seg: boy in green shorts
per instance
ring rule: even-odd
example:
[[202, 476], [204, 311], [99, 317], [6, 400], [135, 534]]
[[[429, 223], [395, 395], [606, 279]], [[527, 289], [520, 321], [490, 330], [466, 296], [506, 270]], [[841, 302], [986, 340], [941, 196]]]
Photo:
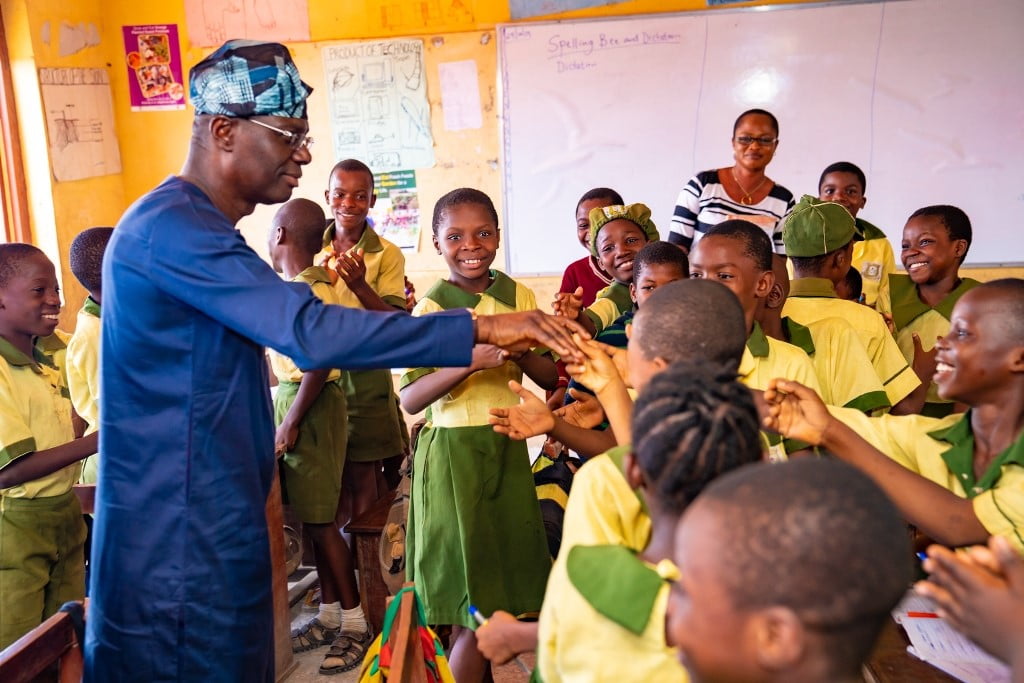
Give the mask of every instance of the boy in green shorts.
[[24, 243], [0, 244], [0, 648], [6, 647], [50, 616], [66, 601], [82, 599], [85, 595], [83, 545], [87, 534], [79, 504], [71, 489], [81, 473], [78, 461], [97, 450], [97, 433], [77, 439], [72, 426], [72, 409], [61, 373], [38, 347], [38, 340], [55, 332], [61, 303], [54, 266], [40, 249]]
[[[323, 250], [315, 262], [327, 261], [339, 304], [350, 307], [391, 312], [406, 310], [404, 257], [397, 246], [376, 233], [367, 221], [368, 212], [376, 202], [372, 170], [359, 160], [347, 159], [337, 163], [331, 172], [325, 198], [333, 218], [322, 237]], [[353, 517], [362, 513], [387, 491], [380, 461], [401, 456], [405, 448], [403, 437], [405, 426], [394, 392], [391, 372], [386, 369], [343, 372], [342, 383], [348, 404], [348, 428], [346, 466], [336, 523], [342, 527]]]
[[[318, 614], [291, 634], [293, 651], [299, 652], [330, 644], [331, 648], [320, 668], [321, 673], [331, 674], [349, 670], [360, 663], [370, 640], [369, 630], [360, 605], [351, 554], [334, 520], [339, 501], [346, 446], [346, 403], [339, 369], [299, 370], [291, 359], [270, 350], [271, 365], [279, 383], [274, 402], [276, 424], [275, 449], [282, 461], [282, 489], [285, 501], [295, 510], [313, 544], [322, 596]], [[325, 216], [319, 206], [307, 199], [294, 199], [285, 203], [275, 216], [269, 236], [268, 249], [273, 268], [295, 282], [305, 282], [321, 300], [334, 305], [337, 300], [326, 269], [312, 264], [319, 248]]]

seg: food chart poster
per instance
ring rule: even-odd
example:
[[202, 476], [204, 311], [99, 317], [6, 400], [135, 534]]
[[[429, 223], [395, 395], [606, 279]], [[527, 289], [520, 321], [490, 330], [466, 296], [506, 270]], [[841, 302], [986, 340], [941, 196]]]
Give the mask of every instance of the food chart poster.
[[122, 26], [128, 75], [131, 111], [176, 110], [185, 109], [185, 94], [182, 75], [182, 66], [178, 36], [178, 28], [176, 24]]

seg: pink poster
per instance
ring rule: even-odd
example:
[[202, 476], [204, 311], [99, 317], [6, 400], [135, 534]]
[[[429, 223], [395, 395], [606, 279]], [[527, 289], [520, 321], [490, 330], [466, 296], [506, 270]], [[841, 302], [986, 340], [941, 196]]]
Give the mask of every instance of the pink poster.
[[185, 96], [177, 24], [122, 26], [128, 72], [130, 99], [132, 111], [185, 109]]

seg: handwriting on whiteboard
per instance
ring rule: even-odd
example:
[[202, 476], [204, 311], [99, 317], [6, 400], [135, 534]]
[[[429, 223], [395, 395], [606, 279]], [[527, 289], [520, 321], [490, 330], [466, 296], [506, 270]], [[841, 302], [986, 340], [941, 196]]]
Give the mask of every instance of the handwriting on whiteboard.
[[586, 56], [598, 51], [636, 47], [657, 44], [678, 44], [681, 40], [681, 35], [677, 33], [659, 32], [638, 32], [621, 36], [617, 36], [604, 33], [600, 33], [596, 36], [588, 37], [573, 36], [567, 37], [557, 34], [550, 37], [546, 48], [548, 59], [560, 58], [571, 55], [578, 54]]

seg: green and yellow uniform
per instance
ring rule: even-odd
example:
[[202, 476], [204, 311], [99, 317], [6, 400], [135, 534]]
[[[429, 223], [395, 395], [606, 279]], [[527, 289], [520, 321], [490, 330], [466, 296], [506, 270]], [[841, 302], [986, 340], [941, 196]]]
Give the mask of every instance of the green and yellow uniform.
[[846, 321], [857, 333], [866, 350], [876, 375], [884, 388], [891, 405], [895, 405], [920, 385], [920, 381], [904, 357], [880, 314], [865, 306], [838, 298], [831, 282], [827, 279], [808, 277], [792, 281], [790, 293], [783, 308], [783, 315], [797, 320], [806, 325], [828, 317], [837, 317]]
[[[86, 434], [90, 434], [98, 430], [99, 366], [100, 332], [100, 305], [88, 296], [77, 316], [75, 332], [68, 343], [66, 355], [66, 372], [71, 401], [76, 412], [87, 424]], [[98, 471], [98, 457], [95, 453], [83, 461], [81, 483], [96, 484]]]
[[[500, 608], [516, 615], [539, 611], [551, 563], [525, 442], [515, 441], [494, 432], [488, 421], [490, 408], [518, 405], [518, 396], [508, 388], [508, 380], [521, 380], [523, 372], [511, 360], [498, 367], [476, 371], [429, 406], [426, 425], [420, 433], [416, 450], [407, 531], [407, 572], [423, 601], [428, 623], [476, 627], [466, 608], [473, 603], [486, 615]], [[479, 316], [537, 309], [533, 291], [500, 272], [491, 270], [492, 284], [481, 294], [468, 293], [443, 279], [434, 284], [413, 310], [413, 315], [471, 307]], [[402, 388], [438, 369], [429, 367], [410, 369], [401, 379]]]
[[862, 287], [865, 303], [881, 313], [891, 313], [891, 305], [889, 277], [897, 271], [892, 245], [883, 231], [865, 220], [856, 218], [857, 229], [863, 240], [854, 241], [852, 260], [852, 267], [856, 268], [862, 277]]
[[[346, 454], [346, 404], [344, 392], [340, 385], [341, 371], [332, 368], [319, 395], [303, 417], [295, 444], [281, 459], [282, 491], [284, 501], [289, 504], [303, 523], [320, 524], [333, 521], [337, 509]], [[280, 425], [295, 399], [304, 374], [289, 357], [268, 349], [272, 369], [279, 382], [274, 398], [275, 425]], [[321, 267], [311, 266], [292, 278], [292, 282], [306, 282], [316, 296], [327, 304], [337, 304], [337, 295], [331, 285], [327, 271]]]
[[[405, 448], [403, 436], [405, 424], [395, 397], [391, 372], [387, 369], [345, 371], [341, 380], [348, 406], [347, 447], [346, 460], [354, 462], [370, 462], [401, 454]], [[365, 281], [383, 301], [401, 311], [405, 311], [405, 260], [400, 248], [379, 235], [368, 225], [364, 225], [363, 233], [353, 249], [362, 249], [365, 268]], [[363, 308], [362, 303], [342, 279], [338, 279], [334, 285], [338, 298], [337, 303], [352, 308]], [[331, 220], [323, 236], [324, 249], [313, 263], [319, 263], [323, 256], [328, 255], [335, 233], [335, 223]], [[333, 257], [328, 265], [334, 268]]]
[[[899, 348], [908, 362], [913, 362], [914, 350], [913, 335], [918, 334], [923, 351], [929, 351], [934, 348], [936, 339], [948, 334], [950, 326], [949, 318], [955, 304], [961, 296], [981, 283], [975, 279], [965, 278], [943, 300], [933, 307], [920, 300], [915, 283], [905, 274], [897, 274], [890, 277], [890, 288], [892, 295], [892, 312]], [[931, 382], [922, 414], [938, 417], [951, 414], [955, 403], [939, 397], [936, 384]]]
[[[82, 599], [85, 595], [83, 546], [87, 534], [78, 500], [70, 489], [80, 476], [81, 464], [76, 462], [53, 473], [0, 491], [0, 648], [7, 646], [49, 617], [66, 601]], [[32, 453], [65, 444], [74, 439], [71, 417], [72, 408], [62, 374], [37, 344], [31, 359], [0, 337], [0, 469]]]
[[829, 407], [830, 412], [878, 449], [903, 466], [959, 496], [971, 500], [974, 513], [989, 534], [1005, 536], [1019, 551], [1024, 552], [1024, 432], [1020, 433], [1010, 447], [997, 456], [980, 478], [975, 477], [973, 464], [974, 438], [970, 421], [970, 412], [938, 418], [917, 415], [868, 417], [857, 411]]
[[629, 286], [618, 282], [614, 283], [598, 292], [597, 297], [592, 305], [583, 312], [592, 321], [598, 334], [625, 313], [633, 309], [633, 303], [629, 290]]

